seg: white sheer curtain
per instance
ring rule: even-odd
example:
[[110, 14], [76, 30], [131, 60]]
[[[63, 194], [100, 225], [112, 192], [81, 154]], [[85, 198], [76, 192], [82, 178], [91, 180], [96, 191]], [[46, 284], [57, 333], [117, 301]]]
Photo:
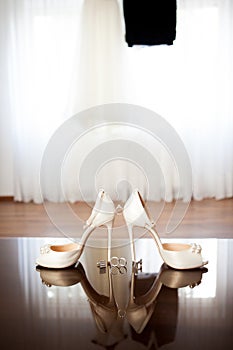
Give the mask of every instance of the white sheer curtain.
[[[10, 86], [11, 115], [14, 135], [14, 179], [15, 185], [14, 196], [16, 200], [41, 202], [39, 175], [41, 158], [45, 147], [50, 137], [59, 125], [77, 112], [95, 105], [114, 102], [124, 102], [141, 105], [157, 112], [171, 124], [180, 135], [190, 156], [193, 174], [193, 198], [198, 199], [213, 197], [219, 199], [233, 196], [233, 103], [231, 96], [233, 89], [233, 5], [231, 0], [177, 0], [177, 37], [173, 46], [139, 47], [128, 48], [124, 40], [124, 25], [121, 0], [1, 0], [3, 13], [1, 18], [5, 24], [7, 40], [1, 40], [0, 44], [8, 63], [8, 82], [1, 81], [2, 86]], [[170, 179], [171, 188], [175, 186], [174, 174], [167, 167], [167, 175]], [[81, 198], [71, 195], [75, 190], [69, 186], [68, 198], [73, 201]], [[110, 186], [111, 177], [114, 173], [114, 166], [106, 181], [106, 186]], [[90, 150], [95, 143], [92, 134], [90, 140]], [[126, 181], [129, 173], [126, 165], [125, 173]], [[105, 130], [108, 136], [110, 130]]]
[[40, 163], [44, 148], [49, 138], [63, 120], [67, 117], [65, 113], [70, 91], [70, 84], [73, 68], [78, 62], [77, 52], [79, 43], [79, 30], [81, 2], [70, 0], [46, 1], [42, 0], [34, 1], [23, 0], [17, 1], [6, 1], [6, 24], [8, 28], [9, 42], [8, 46], [9, 76], [11, 83], [11, 102], [14, 133], [13, 137], [14, 147], [14, 196], [16, 200], [41, 202], [39, 182]]
[[228, 0], [218, 1], [207, 0], [203, 1], [192, 1], [179, 0], [178, 5], [177, 18], [177, 38], [172, 47], [165, 46], [146, 48], [133, 48], [130, 52], [131, 67], [134, 84], [137, 88], [131, 98], [132, 101], [137, 100], [141, 105], [145, 105], [158, 112], [170, 122], [181, 136], [189, 153], [193, 171], [193, 195], [196, 200], [208, 197], [214, 197], [218, 199], [233, 196], [233, 105], [232, 101], [233, 83], [232, 75], [233, 69], [233, 58], [232, 54], [233, 42], [233, 2]]

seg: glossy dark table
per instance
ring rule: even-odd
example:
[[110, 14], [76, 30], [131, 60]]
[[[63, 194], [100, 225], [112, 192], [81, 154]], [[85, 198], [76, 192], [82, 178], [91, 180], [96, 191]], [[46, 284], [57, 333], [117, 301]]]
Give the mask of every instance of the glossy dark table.
[[[125, 241], [115, 241], [113, 245], [112, 256], [123, 257], [128, 261], [126, 267], [97, 267], [98, 262], [107, 260], [107, 250], [100, 248], [103, 244], [101, 240], [93, 242], [85, 249], [78, 266], [60, 270], [36, 268], [35, 261], [41, 245], [51, 242], [60, 243], [66, 241], [62, 239], [15, 238], [1, 238], [0, 243], [0, 345], [1, 350], [16, 349], [70, 349], [117, 349], [204, 349], [233, 349], [233, 240], [202, 239], [194, 241], [201, 244], [209, 263], [206, 269], [187, 271], [178, 271], [170, 269], [163, 265], [154, 243], [151, 239], [140, 239], [136, 244], [138, 259], [142, 258], [142, 270], [133, 268], [130, 259], [130, 248]], [[175, 239], [179, 242], [184, 240]]]

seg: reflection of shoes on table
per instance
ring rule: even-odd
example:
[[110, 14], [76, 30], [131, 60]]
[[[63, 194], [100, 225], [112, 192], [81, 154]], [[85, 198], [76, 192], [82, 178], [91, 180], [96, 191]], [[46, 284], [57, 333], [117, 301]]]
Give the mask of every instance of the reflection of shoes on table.
[[36, 269], [40, 274], [41, 279], [43, 284], [44, 284], [48, 287], [55, 286], [66, 287], [74, 285], [80, 283], [84, 291], [88, 298], [94, 318], [98, 327], [103, 333], [107, 332], [108, 327], [108, 323], [111, 323], [112, 318], [116, 318], [117, 310], [116, 312], [115, 306], [112, 302], [111, 298], [100, 294], [96, 292], [96, 291], [87, 279], [85, 271], [80, 261], [77, 267], [70, 267], [63, 269], [50, 269], [42, 267], [37, 267]]
[[[119, 345], [120, 342], [126, 338], [124, 323], [124, 318], [120, 317], [119, 312], [119, 307], [121, 306], [122, 296], [125, 301], [125, 299], [119, 291], [118, 286], [121, 290], [121, 284], [115, 283], [114, 284], [115, 280], [119, 278], [119, 282], [126, 277], [126, 274], [121, 274], [113, 275], [111, 266], [107, 266], [106, 270], [107, 274], [105, 275], [108, 279], [104, 281], [108, 283], [108, 297], [101, 298], [92, 286], [87, 279], [82, 280], [82, 286], [88, 298], [92, 313], [94, 319], [97, 327], [97, 333], [95, 337], [92, 341], [95, 344], [107, 348], [112, 349]], [[92, 282], [94, 286], [99, 285], [99, 281], [100, 275], [98, 271], [95, 281], [92, 277]], [[129, 284], [122, 283], [127, 289]], [[118, 306], [118, 300], [121, 303]]]
[[[154, 289], [160, 290], [162, 286], [165, 286], [172, 289], [176, 289], [185, 287], [190, 286], [188, 287], [193, 288], [201, 283], [203, 273], [208, 272], [208, 269], [204, 267], [202, 268], [187, 270], [177, 270], [171, 269], [164, 264], [163, 263], [158, 274], [145, 274], [141, 273], [136, 276], [134, 284], [134, 297], [135, 303], [140, 304], [146, 304], [154, 298], [155, 294]], [[150, 279], [149, 285], [150, 285], [149, 289], [147, 288], [145, 293], [145, 286], [147, 285], [146, 281]]]
[[[106, 270], [108, 274], [107, 276], [108, 284], [108, 296], [99, 294], [93, 286], [98, 286], [100, 281], [99, 282], [100, 277], [99, 272], [96, 268], [96, 273], [95, 277], [92, 281], [93, 285], [90, 283], [85, 274], [81, 282], [82, 287], [88, 299], [92, 313], [94, 319], [98, 330], [96, 337], [91, 341], [95, 344], [106, 347], [106, 348], [118, 344], [125, 338], [125, 333], [123, 325], [124, 320], [119, 318], [118, 314], [118, 310], [113, 293], [114, 293], [114, 289], [112, 284], [111, 271], [109, 265]], [[77, 268], [82, 264], [80, 262]]]
[[105, 225], [108, 230], [108, 245], [110, 249], [112, 227], [113, 219], [114, 219], [115, 207], [111, 199], [108, 194], [101, 190], [98, 195], [95, 205], [89, 218], [86, 223], [84, 232], [79, 243], [71, 243], [60, 245], [52, 245], [50, 244], [46, 245], [40, 249], [40, 256], [37, 258], [36, 263], [41, 266], [49, 268], [65, 268], [70, 266], [76, 263], [80, 257], [83, 251], [86, 242], [89, 236], [94, 229], [100, 226]]
[[[103, 333], [109, 332], [111, 328], [117, 317], [117, 311], [115, 303], [113, 298], [111, 281], [109, 278], [109, 297], [97, 293], [86, 277], [86, 274], [84, 279], [83, 277], [81, 284], [84, 291], [88, 298], [88, 299], [94, 319], [99, 330]], [[99, 274], [95, 276], [99, 279]], [[109, 267], [108, 270], [109, 272]]]
[[[136, 332], [140, 334], [143, 330], [147, 324], [153, 314], [156, 300], [162, 286], [159, 280], [159, 277], [161, 273], [161, 269], [159, 273], [156, 277], [153, 273], [153, 281], [150, 287], [148, 291], [148, 289], [142, 294], [138, 297], [135, 296], [136, 290], [136, 285], [135, 285], [137, 277], [134, 273], [132, 274], [130, 294], [130, 298], [126, 312], [127, 319], [130, 324]], [[143, 286], [145, 286], [145, 279], [144, 281]], [[148, 279], [148, 274], [146, 274], [147, 279]], [[151, 278], [150, 274], [149, 278]]]
[[50, 269], [42, 267], [37, 267], [36, 269], [40, 274], [41, 279], [43, 284], [44, 284], [49, 287], [54, 286], [68, 287], [79, 283], [80, 282], [82, 278], [82, 274], [80, 274], [78, 270], [72, 267], [64, 268], [66, 269]]
[[191, 288], [193, 288], [201, 283], [203, 273], [207, 273], [208, 269], [204, 267], [199, 269], [185, 270], [176, 270], [167, 268], [164, 264], [162, 273], [160, 277], [160, 282], [167, 287], [172, 288], [180, 288], [188, 286]]
[[[199, 285], [201, 282], [203, 273], [209, 271], [205, 268], [193, 270], [178, 271], [170, 268], [163, 264], [158, 274], [151, 274], [141, 273], [135, 276], [134, 289], [134, 300], [136, 305], [143, 307], [143, 303], [149, 303], [150, 299], [152, 302], [151, 307], [149, 304], [149, 311], [152, 315], [149, 319], [145, 315], [145, 321], [141, 320], [141, 328], [136, 329], [135, 324], [131, 324], [131, 337], [134, 342], [141, 343], [148, 348], [152, 348], [153, 345], [158, 348], [175, 340], [178, 312], [178, 288], [189, 286], [192, 288]], [[154, 300], [154, 297], [159, 289], [159, 292]]]
[[130, 197], [127, 201], [124, 207], [123, 214], [128, 228], [132, 252], [132, 258], [135, 262], [135, 254], [133, 240], [133, 227], [137, 226], [145, 228], [150, 232], [157, 245], [160, 254], [164, 262], [172, 268], [181, 270], [198, 268], [206, 265], [209, 261], [204, 261], [201, 254], [201, 249], [200, 245], [194, 244], [166, 243], [162, 244], [158, 234], [153, 228], [154, 224], [150, 219], [146, 210], [144, 202], [138, 190], [134, 190]]
[[[149, 320], [140, 333], [138, 333], [132, 326], [131, 331], [131, 337], [135, 345], [135, 349], [139, 344], [143, 344], [143, 349], [157, 349], [166, 344], [172, 343], [175, 340], [177, 324], [178, 314], [178, 289], [174, 288], [169, 288], [163, 285], [154, 303], [154, 309], [152, 314]], [[143, 281], [136, 281], [136, 291], [138, 288], [138, 284], [141, 284], [140, 293], [143, 289]]]
[[[117, 309], [112, 292], [111, 278], [109, 281], [109, 296], [99, 294], [89, 281], [87, 278], [85, 271], [80, 261], [76, 267], [70, 267], [63, 269], [51, 269], [43, 267], [37, 266], [36, 269], [40, 274], [41, 282], [48, 287], [54, 286], [65, 287], [71, 286], [80, 283], [88, 299], [94, 320], [95, 320], [98, 330], [102, 333], [106, 333], [110, 332], [114, 328], [118, 317]], [[99, 274], [96, 274], [96, 281], [98, 286]], [[107, 271], [110, 271], [109, 267]]]
[[106, 333], [110, 331], [113, 324], [117, 318], [117, 311], [116, 306], [113, 295], [111, 278], [110, 277], [110, 270], [108, 267], [109, 276], [108, 274], [109, 292], [109, 296], [99, 294], [93, 286], [94, 285], [98, 285], [100, 276], [99, 275], [98, 270], [96, 270], [95, 282], [93, 279], [93, 285], [89, 281], [86, 275], [86, 273], [80, 261], [77, 266], [78, 267], [73, 270], [77, 270], [82, 277], [81, 280], [81, 285], [88, 299], [91, 308], [92, 314], [98, 328], [101, 333]]
[[[126, 314], [129, 322], [137, 333], [141, 333], [144, 329], [149, 321], [154, 311], [157, 300], [163, 286], [165, 286], [171, 289], [176, 289], [188, 286], [193, 288], [201, 283], [202, 274], [208, 271], [206, 268], [189, 270], [176, 270], [168, 268], [164, 263], [160, 269], [159, 273], [157, 275], [153, 274], [144, 274], [142, 273], [136, 276], [132, 273], [131, 290], [131, 295]], [[149, 283], [150, 288], [145, 290], [145, 286]]]

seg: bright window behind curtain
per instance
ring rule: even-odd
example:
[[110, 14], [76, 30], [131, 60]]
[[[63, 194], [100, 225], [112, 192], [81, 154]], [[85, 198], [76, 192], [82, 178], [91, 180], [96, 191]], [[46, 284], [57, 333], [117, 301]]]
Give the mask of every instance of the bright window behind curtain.
[[[226, 40], [223, 44], [222, 37], [232, 37], [232, 28], [226, 25], [224, 34], [222, 28], [224, 17], [217, 2], [204, 2], [191, 6], [192, 2], [178, 2], [177, 24], [177, 38], [172, 47], [167, 46], [135, 47], [128, 51], [133, 84], [139, 88], [133, 90], [132, 101], [136, 101], [140, 104], [155, 110], [169, 121], [181, 136], [189, 153], [193, 170], [193, 187], [194, 198], [199, 199], [206, 197], [213, 197], [220, 198], [232, 196], [232, 162], [233, 158], [232, 149], [232, 137], [233, 125], [232, 102], [227, 97], [232, 89], [232, 62], [230, 62], [232, 42]], [[228, 56], [229, 61], [225, 62]]]
[[[126, 102], [147, 107], [157, 112], [169, 122], [179, 133], [189, 153], [193, 171], [193, 195], [196, 200], [207, 197], [224, 198], [233, 196], [233, 114], [232, 89], [233, 5], [231, 0], [207, 0], [203, 1], [177, 0], [177, 37], [173, 46], [139, 47], [128, 48], [124, 40], [124, 26], [121, 0], [87, 0], [83, 1], [65, 0], [33, 0], [4, 0], [4, 18], [8, 40], [1, 43], [8, 63], [10, 88], [9, 92], [11, 103], [11, 115], [14, 127], [14, 159], [15, 199], [19, 200], [40, 202], [39, 175], [40, 163], [44, 148], [50, 136], [61, 123], [79, 111], [98, 104], [117, 102]], [[95, 140], [91, 137], [88, 143], [91, 150], [95, 146]], [[76, 191], [69, 186], [70, 199], [79, 200], [71, 195]], [[171, 187], [174, 179], [167, 168], [167, 176], [171, 178]], [[71, 184], [74, 176], [70, 168], [69, 178]], [[110, 181], [112, 176], [108, 176], [106, 181]]]

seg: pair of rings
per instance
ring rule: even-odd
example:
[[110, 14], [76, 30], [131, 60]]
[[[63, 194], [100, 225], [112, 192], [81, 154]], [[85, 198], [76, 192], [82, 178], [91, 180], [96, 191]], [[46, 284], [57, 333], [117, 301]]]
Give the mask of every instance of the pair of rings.
[[127, 264], [127, 260], [123, 257], [117, 258], [119, 257], [112, 257], [110, 260], [110, 271], [112, 275], [123, 274], [125, 274], [127, 271], [127, 267], [126, 269]]

